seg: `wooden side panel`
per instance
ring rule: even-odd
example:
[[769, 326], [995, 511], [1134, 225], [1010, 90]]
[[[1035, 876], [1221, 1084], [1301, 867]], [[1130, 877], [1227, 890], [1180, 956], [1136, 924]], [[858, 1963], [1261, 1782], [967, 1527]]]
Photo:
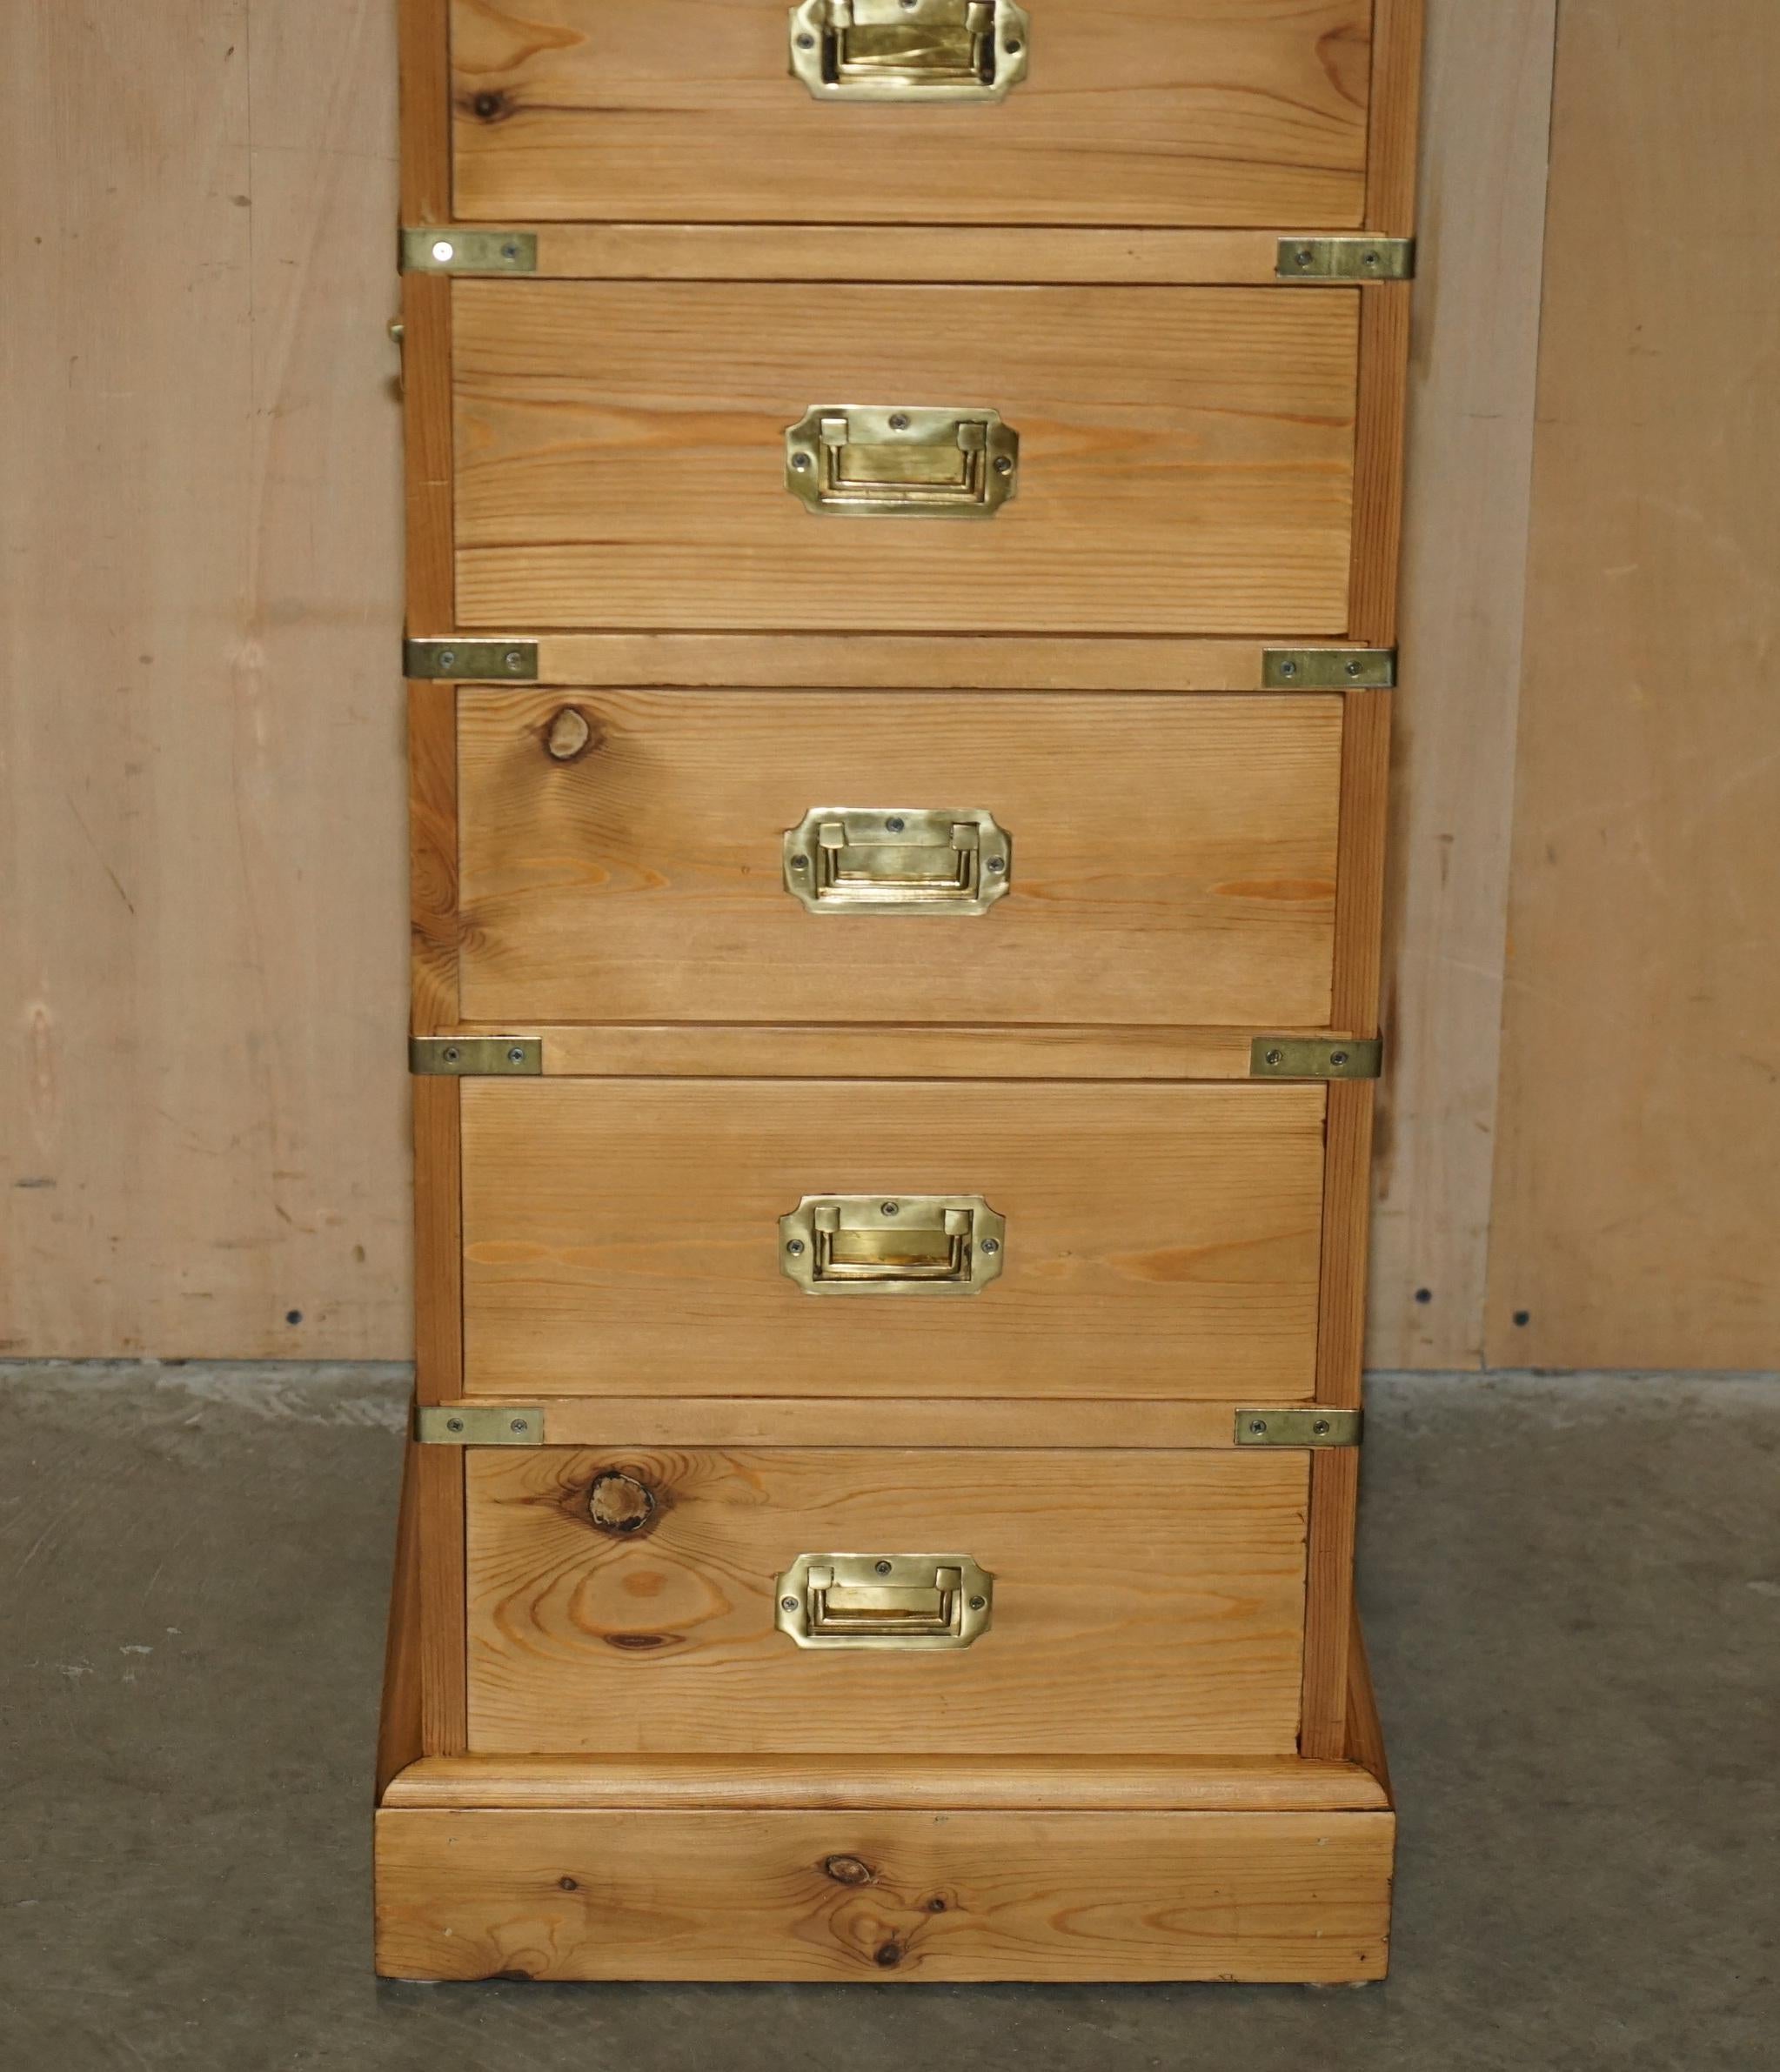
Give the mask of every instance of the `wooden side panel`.
[[[1281, 1402], [1309, 1395], [1314, 1368], [1325, 1090], [1307, 1086], [498, 1079], [465, 1082], [466, 1385], [471, 1394], [908, 1394], [913, 1376], [953, 1395], [1221, 1397], [1261, 1389]], [[808, 1195], [879, 1193], [980, 1194], [1007, 1222], [1004, 1273], [974, 1296], [812, 1296], [780, 1273], [777, 1221]]]
[[[1335, 635], [1347, 625], [1360, 290], [832, 286], [813, 325], [806, 289], [772, 284], [467, 282], [455, 285], [459, 618], [467, 625], [1210, 633], [1268, 626]], [[995, 408], [1022, 436], [1018, 494], [987, 520], [815, 516], [786, 489], [784, 432], [813, 406], [918, 398]]]
[[1772, 1368], [1780, 1336], [1780, 960], [1775, 957], [1773, 886], [1780, 879], [1780, 755], [1771, 675], [1780, 484], [1771, 460], [1780, 433], [1780, 286], [1762, 260], [1780, 226], [1780, 15], [1759, 0], [1708, 0], [1681, 11], [1652, 0], [1569, 0], [1560, 19], [1534, 516], [1487, 1356], [1492, 1366]]
[[[470, 1749], [479, 1754], [621, 1751], [866, 1752], [1289, 1754], [1295, 1747], [1302, 1660], [1308, 1455], [1300, 1452], [935, 1451], [912, 1432], [907, 1448], [624, 1451], [485, 1448], [469, 1453]], [[967, 1553], [994, 1578], [993, 1628], [970, 1648], [938, 1654], [800, 1648], [775, 1627], [776, 1579], [802, 1554], [930, 1550]], [[589, 1515], [590, 1488], [617, 1467], [649, 1491], [656, 1508], [642, 1531], [601, 1531]]]
[[422, 1638], [424, 1621], [419, 1536], [418, 1448], [411, 1443], [405, 1451], [387, 1632], [375, 1783], [380, 1802], [391, 1780], [423, 1756], [425, 1747]]
[[[531, 694], [485, 691], [462, 698], [464, 1012], [469, 1020], [915, 1023], [1322, 1026], [1329, 1016], [1343, 702], [1337, 698], [1149, 698], [714, 692]], [[992, 812], [1014, 844], [1007, 895], [983, 914], [812, 913], [781, 882], [782, 838], [812, 811], [840, 804]], [[556, 760], [551, 734], [577, 723], [577, 750]]]
[[402, 1811], [378, 1814], [378, 1971], [400, 1978], [682, 1979], [750, 1981], [1227, 1980], [1342, 1982], [1383, 1975], [1394, 1817], [1389, 1813], [1001, 1814], [990, 1812]]
[[[1417, 137], [1422, 94], [1427, 0], [1375, 0], [1365, 225], [1374, 234], [1389, 237], [1411, 236], [1415, 229]], [[1436, 8], [1445, 8], [1449, 0], [1433, 0]]]
[[996, 106], [922, 108], [916, 94], [895, 107], [821, 104], [789, 75], [786, 9], [753, 0], [662, 0], [646, 8], [603, 0], [454, 0], [452, 18], [458, 207], [465, 217], [830, 223], [1358, 225], [1364, 204], [1371, 4], [1356, 0], [1129, 0], [1115, 10], [1089, 0], [1047, 0], [1034, 21], [1030, 75]]
[[401, 212], [404, 223], [422, 225], [452, 220], [450, 0], [396, 0], [399, 48], [401, 164]]
[[[1556, 0], [1502, 0], [1484, 10], [1467, 0], [1435, 0], [1430, 10], [1429, 100], [1422, 178], [1430, 234], [1420, 246], [1410, 404], [1406, 542], [1388, 922], [1389, 1072], [1381, 1085], [1368, 1359], [1373, 1367], [1450, 1368], [1481, 1365], [1495, 1128], [1547, 177]], [[1576, 982], [1587, 986], [1591, 960], [1583, 952]]]
[[1348, 625], [1354, 638], [1375, 646], [1395, 647], [1397, 640], [1397, 603], [1401, 553], [1406, 393], [1412, 287], [1407, 283], [1391, 283], [1368, 289], [1362, 298], [1361, 382], [1357, 413], [1354, 525], [1355, 544]]

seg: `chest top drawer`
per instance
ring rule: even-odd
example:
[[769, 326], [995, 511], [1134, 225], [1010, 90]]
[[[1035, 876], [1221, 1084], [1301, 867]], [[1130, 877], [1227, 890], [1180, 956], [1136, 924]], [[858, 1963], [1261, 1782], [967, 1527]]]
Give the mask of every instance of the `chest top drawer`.
[[455, 0], [451, 9], [456, 204], [461, 218], [936, 224], [1353, 227], [1362, 220], [1373, 0]]
[[987, 287], [468, 279], [453, 284], [458, 611], [462, 627], [1192, 634], [1264, 631], [1339, 637], [1347, 627], [1362, 290], [1208, 287]]
[[1343, 700], [1321, 697], [737, 692], [465, 692], [459, 693], [460, 1006], [470, 1021], [1322, 1026], [1330, 1013]]

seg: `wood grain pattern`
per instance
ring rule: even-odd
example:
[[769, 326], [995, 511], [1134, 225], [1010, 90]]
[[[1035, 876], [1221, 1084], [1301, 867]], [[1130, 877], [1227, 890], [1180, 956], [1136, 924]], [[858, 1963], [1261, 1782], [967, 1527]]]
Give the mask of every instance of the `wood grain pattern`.
[[1348, 1708], [1351, 1691], [1349, 1661], [1354, 1620], [1354, 1564], [1360, 1458], [1358, 1448], [1319, 1451], [1311, 1457], [1309, 1527], [1307, 1558], [1306, 1629], [1299, 1751], [1307, 1759], [1327, 1759], [1345, 1752], [1348, 1742]]
[[[646, 692], [525, 695], [466, 690], [459, 702], [462, 1008], [467, 1020], [1041, 1024], [1322, 1026], [1329, 1019], [1343, 705], [1340, 698], [1194, 698]], [[781, 882], [783, 837], [813, 809], [836, 805], [990, 811], [1014, 845], [1006, 896], [982, 914], [812, 913]], [[571, 760], [552, 754], [551, 730], [567, 715], [585, 745]]]
[[995, 1079], [1100, 1079], [1247, 1080], [1251, 1068], [1251, 1040], [1244, 1031], [971, 1026], [868, 1028], [772, 1026], [722, 1027], [640, 1023], [626, 1026], [541, 1025], [512, 1033], [540, 1035], [545, 1074], [551, 1077], [882, 1078]]
[[452, 1400], [460, 1392], [463, 1367], [462, 1333], [461, 1081], [448, 1078], [412, 1079], [416, 1324], [415, 1337], [417, 1400], [424, 1404]]
[[449, 0], [397, 0], [399, 77], [400, 181], [402, 220], [415, 224], [448, 222], [452, 216], [451, 75]]
[[[1320, 1400], [1351, 1407], [1361, 1402], [1365, 1331], [1375, 1084], [1338, 1081], [1328, 1090], [1316, 1391]], [[1392, 694], [1375, 692], [1350, 698], [1344, 742], [1335, 1011], [1366, 1033], [1376, 1033]], [[1308, 1757], [1339, 1757], [1346, 1748], [1354, 1558], [1360, 1456], [1355, 1451], [1319, 1452], [1312, 1463], [1307, 1621], [1301, 1753]]]
[[[1481, 1365], [1496, 1106], [1550, 115], [1556, 0], [1503, 0], [1484, 10], [1464, 0], [1435, 0], [1430, 11], [1429, 92], [1422, 180], [1432, 234], [1420, 246], [1409, 418], [1403, 598], [1386, 959], [1391, 1062], [1380, 1093], [1368, 1359], [1375, 1367], [1453, 1368]], [[1589, 946], [1576, 945], [1576, 982], [1589, 985], [1595, 947], [1613, 935], [1604, 913]]]
[[1780, 1337], [1780, 1200], [1773, 1186], [1780, 1125], [1780, 966], [1773, 953], [1773, 886], [1780, 872], [1780, 772], [1770, 666], [1776, 621], [1771, 546], [1780, 523], [1780, 482], [1772, 465], [1780, 404], [1770, 372], [1780, 342], [1780, 291], [1745, 255], [1765, 251], [1780, 220], [1780, 16], [1757, 0], [1709, 0], [1683, 15], [1655, 0], [1571, 0], [1561, 10], [1529, 587], [1486, 1355], [1490, 1364], [1771, 1369]]
[[867, 231], [807, 225], [588, 223], [515, 224], [537, 238], [537, 275], [544, 278], [721, 279], [1047, 284], [1273, 285], [1278, 280], [1279, 231], [1291, 228], [1281, 217], [1275, 229], [1194, 231], [950, 228], [941, 237], [930, 229], [876, 225]]
[[[865, 1981], [1111, 1980], [1199, 1979], [1337, 1982], [1383, 1975], [1395, 1816], [1388, 1813], [1099, 1813], [385, 1810], [378, 1815], [378, 1971], [393, 1977]], [[844, 1858], [865, 1866], [866, 1882], [847, 1885]]]
[[1361, 375], [1357, 411], [1354, 515], [1355, 542], [1348, 621], [1353, 638], [1374, 646], [1395, 647], [1397, 636], [1397, 601], [1400, 573], [1406, 402], [1412, 289], [1409, 283], [1389, 283], [1368, 289], [1362, 297]]
[[[1424, 51], [1426, 0], [1376, 0], [1374, 9], [1367, 196], [1365, 228], [1380, 236], [1411, 236], [1415, 229], [1418, 130]], [[1493, 19], [1502, 12], [1499, 6], [1490, 10]]]
[[[1302, 1670], [1308, 1455], [1295, 1452], [935, 1451], [913, 1444], [897, 1449], [473, 1449], [467, 1454], [470, 1748], [478, 1754], [627, 1751], [859, 1753], [1288, 1754], [1295, 1748]], [[800, 1649], [774, 1626], [776, 1580], [800, 1554], [831, 1550], [967, 1552], [994, 1578], [993, 1627], [971, 1649], [936, 1654]], [[600, 1530], [590, 1519], [588, 1489], [612, 1468], [645, 1485], [657, 1507], [644, 1529], [628, 1534]]]
[[408, 686], [409, 842], [411, 915], [411, 1029], [417, 1035], [452, 1029], [460, 1019], [458, 963], [458, 724], [456, 686], [443, 683], [414, 683]]
[[[810, 327], [804, 290], [773, 284], [462, 282], [454, 284], [458, 611], [465, 625], [1208, 633], [1270, 626], [1336, 635], [1347, 622], [1360, 291], [840, 286], [824, 291], [820, 327]], [[988, 521], [815, 517], [785, 489], [784, 431], [814, 404], [913, 396], [996, 407], [1022, 437], [1019, 494]]]
[[411, 1443], [405, 1449], [391, 1581], [375, 1776], [377, 1797], [382, 1802], [392, 1781], [422, 1758], [425, 1741], [422, 1635], [424, 1621], [418, 1516], [418, 1448]]
[[[1317, 1357], [1317, 1400], [1352, 1408], [1361, 1403], [1364, 1345], [1374, 1086], [1346, 1081], [1329, 1086]], [[1346, 1748], [1349, 1644], [1360, 1457], [1355, 1449], [1315, 1454], [1312, 1468], [1303, 1718], [1300, 1749], [1308, 1757], [1338, 1757]]]
[[418, 1644], [422, 1750], [428, 1755], [459, 1755], [467, 1748], [465, 1571], [465, 1465], [463, 1453], [455, 1447], [417, 1447], [414, 1460], [416, 1537], [419, 1564]]
[[1386, 1790], [1359, 1761], [1312, 1762], [1284, 1757], [997, 1755], [980, 1758], [956, 1752], [873, 1755], [847, 1751], [812, 1762], [806, 1755], [467, 1756], [423, 1759], [395, 1779], [381, 1801], [390, 1807], [570, 1809], [668, 1808], [994, 1808], [1027, 1811], [1360, 1810], [1387, 1807]]
[[807, 632], [777, 635], [658, 633], [545, 634], [538, 640], [540, 682], [572, 687], [683, 686], [714, 689], [776, 689], [803, 685], [832, 689], [1128, 692], [1257, 692], [1262, 688], [1264, 644], [1257, 640], [1174, 640], [1102, 635], [1087, 637], [954, 636], [885, 633], [866, 642], [848, 634]]
[[[934, 1378], [959, 1396], [1219, 1398], [1259, 1390], [1281, 1402], [1308, 1397], [1314, 1368], [1325, 1090], [1318, 1086], [501, 1079], [464, 1081], [466, 1394], [908, 1395], [913, 1377]], [[1008, 1221], [1004, 1274], [975, 1296], [827, 1299], [806, 1294], [780, 1272], [778, 1219], [811, 1193], [980, 1193]]]
[[[876, 1446], [905, 1443], [912, 1433], [931, 1447], [1136, 1447], [1230, 1449], [1234, 1443], [1237, 1403], [1100, 1397], [1088, 1407], [1077, 1400], [1024, 1397], [961, 1399], [948, 1394], [872, 1398], [823, 1396], [674, 1397], [552, 1397], [544, 1401], [536, 1392], [515, 1402], [535, 1412], [542, 1402], [546, 1442], [552, 1445], [653, 1447], [794, 1445], [818, 1433], [829, 1446]], [[1269, 1404], [1250, 1396], [1241, 1407], [1265, 1410]]]
[[403, 1013], [401, 727], [389, 700], [399, 622], [390, 227], [395, 215], [394, 72], [377, 0], [93, 0], [0, 9], [9, 174], [0, 184], [0, 245], [9, 256], [0, 371], [11, 406], [0, 487], [0, 595], [10, 719], [0, 780], [5, 1076], [0, 1133], [0, 1351], [36, 1357], [391, 1358], [407, 1345], [406, 1099], [398, 1056]]
[[445, 277], [411, 273], [401, 284], [403, 336], [401, 343], [405, 435], [406, 629], [416, 638], [451, 632], [456, 621], [452, 506], [454, 490], [451, 359], [451, 282]]
[[457, 0], [452, 10], [458, 205], [466, 217], [956, 224], [1359, 224], [1364, 196], [1370, 4], [1361, 0], [1132, 0], [1114, 12], [1087, 0], [1049, 0], [1034, 24], [1030, 76], [1000, 104], [977, 107], [852, 106], [820, 103], [788, 74], [786, 11], [750, 0], [664, 0], [646, 10], [612, 0]]
[[1343, 730], [1332, 1015], [1339, 1026], [1368, 1036], [1378, 1033], [1381, 948], [1389, 793], [1389, 762], [1394, 699], [1389, 692], [1355, 693], [1346, 701], [1346, 723]]
[[1365, 1641], [1358, 1617], [1351, 1621], [1347, 1761], [1362, 1768], [1377, 1784], [1389, 1803], [1394, 1803], [1389, 1772]]

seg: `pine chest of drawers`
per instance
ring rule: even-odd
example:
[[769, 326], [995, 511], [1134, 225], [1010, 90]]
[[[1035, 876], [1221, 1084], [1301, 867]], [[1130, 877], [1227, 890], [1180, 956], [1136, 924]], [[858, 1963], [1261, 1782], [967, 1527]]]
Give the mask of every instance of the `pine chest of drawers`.
[[378, 1968], [408, 1978], [1365, 1981], [1384, 1971], [1394, 1817], [1351, 1601], [1361, 1353], [1420, 26], [1417, 0], [402, 0], [418, 1347], [378, 1773]]

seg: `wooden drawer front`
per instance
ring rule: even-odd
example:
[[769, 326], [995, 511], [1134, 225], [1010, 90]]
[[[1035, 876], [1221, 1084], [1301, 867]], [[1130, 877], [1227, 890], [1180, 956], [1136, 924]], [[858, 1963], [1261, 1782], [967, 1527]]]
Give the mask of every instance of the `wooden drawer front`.
[[[461, 1010], [470, 1020], [1326, 1026], [1329, 1011], [1342, 702], [1339, 698], [684, 692], [465, 692], [460, 693]], [[809, 911], [783, 879], [784, 834], [835, 804], [989, 812], [1013, 840], [1007, 894], [982, 912]]]
[[[1206, 633], [1277, 629], [1337, 636], [1347, 627], [1360, 290], [1203, 288], [997, 288], [465, 280], [454, 284], [458, 619], [466, 627]], [[813, 409], [899, 405], [952, 411], [993, 409], [1020, 435], [1016, 494], [989, 517], [818, 515], [787, 490], [786, 432]]]
[[[465, 1081], [463, 1090], [465, 1387], [472, 1393], [612, 1395], [1306, 1399], [1313, 1393], [1325, 1093], [1316, 1086], [1071, 1083], [533, 1079]], [[977, 1292], [840, 1296], [806, 1293], [781, 1271], [780, 1220], [807, 1197], [977, 1195], [1007, 1222], [1000, 1277]]]
[[[1308, 1455], [1243, 1452], [853, 1450], [814, 1447], [610, 1454], [550, 1448], [473, 1450], [468, 1456], [469, 1720], [472, 1753], [798, 1750], [810, 1754], [1092, 1752], [1286, 1754], [1296, 1746], [1302, 1669]], [[936, 1652], [801, 1648], [775, 1626], [776, 1582], [805, 1554], [967, 1554], [994, 1578], [990, 1628], [967, 1648]], [[639, 1531], [595, 1526], [589, 1496], [596, 1480], [618, 1471], [651, 1493], [656, 1507]]]
[[1364, 204], [1371, 0], [1030, 0], [1028, 75], [996, 104], [923, 107], [917, 90], [896, 106], [820, 102], [791, 75], [786, 0], [457, 0], [452, 10], [456, 208], [465, 218], [1108, 225], [1358, 226]]

